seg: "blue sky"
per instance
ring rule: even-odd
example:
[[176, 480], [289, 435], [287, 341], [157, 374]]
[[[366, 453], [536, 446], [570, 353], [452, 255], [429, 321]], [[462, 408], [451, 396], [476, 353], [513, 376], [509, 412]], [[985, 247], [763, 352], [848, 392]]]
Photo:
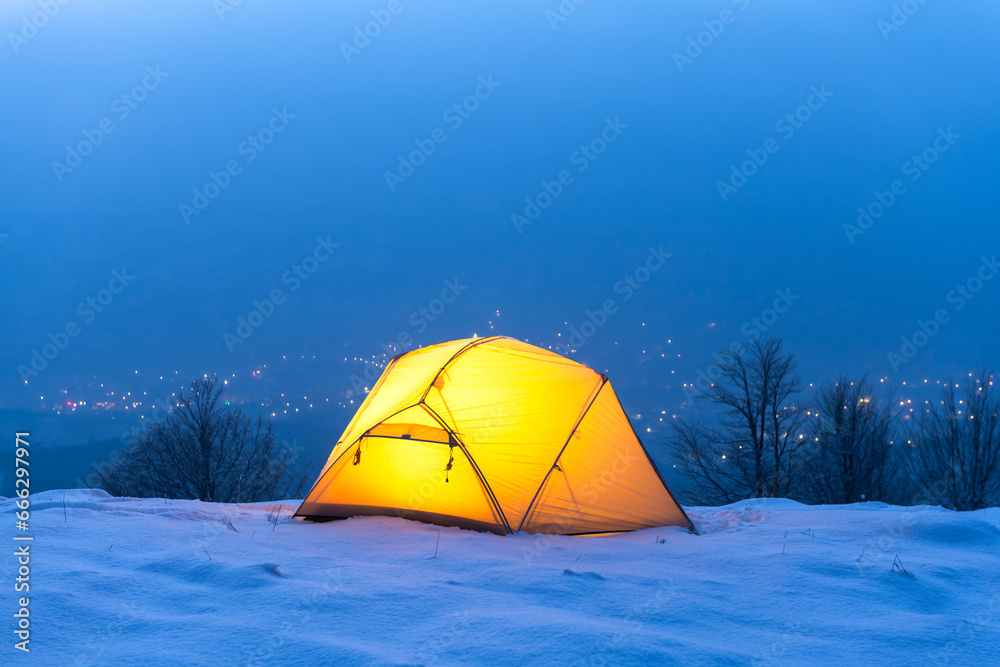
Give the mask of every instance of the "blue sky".
[[[237, 5], [188, 0], [181, 2], [70, 2], [32, 31], [39, 4], [8, 1], [0, 11], [4, 91], [0, 267], [4, 289], [0, 404], [47, 411], [58, 391], [95, 401], [100, 383], [124, 389], [139, 378], [220, 373], [243, 377], [284, 357], [316, 357], [315, 363], [286, 369], [263, 391], [242, 385], [238, 395], [320, 393], [344, 401], [363, 365], [355, 358], [381, 358], [382, 345], [407, 333], [417, 345], [495, 332], [554, 346], [611, 298], [616, 310], [571, 357], [608, 372], [631, 412], [685, 409], [683, 385], [713, 361], [712, 353], [741, 340], [783, 293], [794, 297], [766, 331], [784, 337], [810, 383], [850, 371], [899, 381], [943, 377], [997, 362], [1000, 280], [986, 280], [960, 310], [949, 293], [979, 276], [1000, 248], [994, 193], [1000, 168], [997, 7], [993, 2], [911, 4], [904, 23], [891, 2], [669, 3], [443, 2], [285, 3], [245, 0]], [[224, 337], [277, 289], [286, 298], [231, 352]], [[73, 323], [80, 331], [26, 384], [18, 368]], [[889, 356], [942, 309], [948, 317], [911, 359], [894, 369]], [[615, 285], [645, 265], [652, 247], [670, 255], [627, 300]], [[529, 226], [511, 220], [557, 181], [562, 171], [573, 178]], [[116, 271], [135, 276], [90, 321], [82, 305], [108, 287]], [[905, 187], [861, 235], [844, 229], [893, 188]], [[293, 290], [287, 274], [316, 253], [319, 238], [336, 245]], [[419, 314], [446, 290], [449, 280], [463, 288], [433, 321]], [[399, 161], [434, 146], [403, 179]], [[214, 195], [196, 215], [183, 214], [207, 188]], [[719, 183], [740, 184], [723, 199]], [[934, 163], [911, 165], [927, 151]], [[734, 167], [752, 174], [731, 181]]]

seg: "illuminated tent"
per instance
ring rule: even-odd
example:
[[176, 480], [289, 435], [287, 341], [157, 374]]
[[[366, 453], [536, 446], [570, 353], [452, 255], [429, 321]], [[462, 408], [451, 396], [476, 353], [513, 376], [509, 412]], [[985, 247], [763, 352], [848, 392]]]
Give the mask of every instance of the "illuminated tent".
[[606, 533], [667, 525], [695, 528], [668, 488], [636, 435], [606, 376], [557, 354], [504, 336], [460, 340], [414, 350], [393, 358], [337, 442], [321, 474], [295, 515], [312, 519], [342, 518], [361, 515], [397, 516], [426, 522], [505, 534], [515, 532], [574, 534]]

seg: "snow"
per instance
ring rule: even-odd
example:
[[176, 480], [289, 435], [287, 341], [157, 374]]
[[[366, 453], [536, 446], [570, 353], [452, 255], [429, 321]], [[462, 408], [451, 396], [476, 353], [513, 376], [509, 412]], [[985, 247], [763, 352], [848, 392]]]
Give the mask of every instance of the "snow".
[[[1000, 509], [956, 513], [936, 507], [898, 507], [875, 503], [844, 506], [807, 506], [788, 500], [755, 500], [726, 506], [688, 508], [702, 535], [670, 527], [604, 537], [490, 535], [385, 517], [366, 517], [320, 524], [288, 519], [297, 502], [221, 505], [190, 501], [114, 498], [98, 490], [49, 491], [31, 497], [31, 663], [64, 665], [351, 664], [403, 665], [665, 664], [998, 664], [1000, 656]], [[18, 567], [10, 549], [4, 560], [3, 577], [12, 583]], [[14, 503], [0, 502], [0, 520], [14, 526]], [[19, 654], [9, 635], [5, 654]], [[897, 555], [908, 575], [891, 568]]]

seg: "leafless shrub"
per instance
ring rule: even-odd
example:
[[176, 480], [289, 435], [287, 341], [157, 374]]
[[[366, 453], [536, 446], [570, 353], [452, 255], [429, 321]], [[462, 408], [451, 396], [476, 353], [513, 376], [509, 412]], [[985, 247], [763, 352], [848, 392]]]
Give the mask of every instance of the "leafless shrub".
[[691, 424], [681, 420], [674, 426], [675, 456], [694, 486], [695, 501], [716, 504], [754, 497], [787, 497], [797, 484], [798, 469], [796, 457], [802, 443], [804, 412], [792, 399], [801, 387], [792, 355], [783, 353], [783, 342], [775, 337], [725, 352], [718, 366], [720, 377], [701, 396], [722, 410], [718, 425]]
[[913, 476], [919, 484], [926, 500], [957, 510], [973, 510], [1000, 504], [1000, 404], [992, 373], [985, 369], [968, 378], [960, 390], [951, 379], [942, 393], [940, 402], [929, 406], [921, 416], [914, 434], [908, 463]]
[[293, 456], [276, 445], [273, 425], [259, 418], [253, 419], [240, 409], [226, 406], [222, 400], [223, 385], [215, 378], [194, 380], [188, 392], [181, 392], [175, 408], [158, 421], [140, 431], [129, 445], [112, 456], [110, 464], [93, 468], [87, 483], [117, 496], [183, 498], [226, 503], [251, 502], [300, 496], [307, 480], [303, 475], [296, 475], [292, 465]]
[[827, 503], [851, 503], [869, 500], [892, 502], [899, 497], [899, 458], [894, 455], [894, 443], [897, 439], [896, 422], [891, 412], [891, 396], [879, 396], [865, 377], [854, 379], [846, 375], [817, 390], [806, 439], [808, 444], [801, 481], [803, 498], [812, 502]]

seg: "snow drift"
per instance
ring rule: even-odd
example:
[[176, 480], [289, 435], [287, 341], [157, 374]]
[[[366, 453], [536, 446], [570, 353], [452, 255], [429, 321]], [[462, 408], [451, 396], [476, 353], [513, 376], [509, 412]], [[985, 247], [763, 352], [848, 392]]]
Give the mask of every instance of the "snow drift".
[[[289, 520], [296, 502], [226, 505], [187, 501], [115, 498], [95, 490], [48, 491], [32, 497], [31, 659], [36, 664], [84, 665], [321, 664], [436, 665], [485, 664], [805, 664], [996, 664], [1000, 632], [1000, 509], [957, 513], [934, 507], [899, 507], [876, 504], [810, 507], [786, 500], [756, 500], [715, 508], [689, 508], [702, 536], [677, 528], [654, 528], [602, 538], [516, 534], [504, 537], [377, 516], [320, 524]], [[4, 579], [13, 582], [18, 565], [10, 550], [4, 561]], [[2, 520], [13, 526], [14, 500], [2, 501]], [[11, 640], [3, 651], [16, 653]]]

